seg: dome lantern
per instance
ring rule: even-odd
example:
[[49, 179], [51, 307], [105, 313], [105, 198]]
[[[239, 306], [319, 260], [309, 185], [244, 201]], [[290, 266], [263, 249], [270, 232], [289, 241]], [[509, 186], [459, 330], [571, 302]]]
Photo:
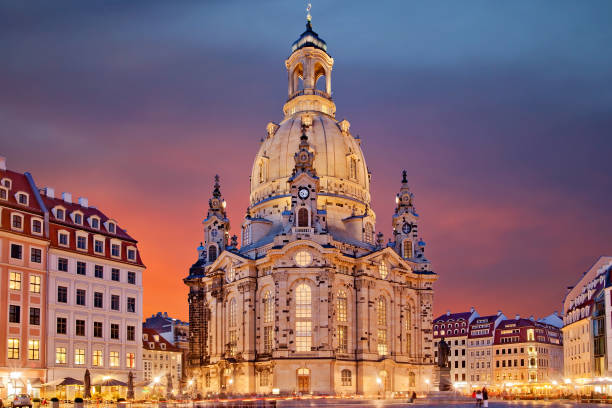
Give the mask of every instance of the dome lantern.
[[306, 29], [292, 45], [292, 52], [285, 63], [288, 73], [288, 100], [283, 109], [286, 116], [302, 111], [320, 111], [333, 117], [335, 113], [335, 106], [332, 101], [331, 76], [334, 60], [327, 52], [327, 45], [312, 28], [309, 13], [306, 25]]

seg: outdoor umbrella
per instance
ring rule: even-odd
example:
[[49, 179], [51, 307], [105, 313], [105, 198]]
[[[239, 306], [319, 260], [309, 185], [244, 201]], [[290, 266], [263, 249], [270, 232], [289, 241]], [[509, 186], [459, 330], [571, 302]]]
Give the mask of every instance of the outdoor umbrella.
[[78, 380], [71, 377], [67, 377], [59, 379], [58, 379], [42, 385], [47, 386], [59, 386], [78, 385], [83, 385], [83, 381]]
[[167, 380], [166, 389], [167, 397], [169, 400], [172, 396], [172, 390], [173, 386], [172, 381], [172, 377], [170, 373], [168, 373], [167, 376]]
[[84, 377], [84, 396], [87, 400], [91, 398], [91, 380], [90, 373], [88, 369], [86, 369]]
[[95, 384], [95, 385], [100, 386], [108, 387], [119, 386], [126, 386], [128, 385], [124, 382], [111, 378], [109, 378]]
[[128, 377], [128, 383], [127, 398], [130, 399], [134, 399], [134, 386], [133, 375], [132, 371], [130, 371]]

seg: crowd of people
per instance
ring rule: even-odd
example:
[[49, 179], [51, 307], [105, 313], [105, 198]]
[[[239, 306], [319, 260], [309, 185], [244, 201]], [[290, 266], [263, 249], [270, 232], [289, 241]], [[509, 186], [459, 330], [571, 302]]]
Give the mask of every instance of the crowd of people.
[[471, 397], [476, 399], [476, 406], [481, 407], [488, 407], [488, 392], [486, 388], [485, 386], [482, 390], [474, 390]]

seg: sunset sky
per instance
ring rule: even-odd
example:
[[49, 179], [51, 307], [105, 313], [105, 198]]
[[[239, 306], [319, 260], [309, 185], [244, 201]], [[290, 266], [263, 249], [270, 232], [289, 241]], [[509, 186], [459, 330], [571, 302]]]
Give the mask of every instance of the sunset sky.
[[[435, 314], [476, 308], [483, 315], [501, 310], [508, 316], [542, 316], [560, 308], [565, 291], [602, 255], [612, 255], [612, 40], [612, 1], [366, 1], [313, 0], [313, 27], [327, 43], [335, 62], [332, 86], [338, 119], [347, 118], [354, 134], [359, 134], [372, 178], [373, 207], [377, 215], [377, 229], [389, 237], [395, 194], [400, 185], [402, 169], [406, 169], [421, 219], [420, 231], [427, 243], [426, 255], [439, 275], [435, 298]], [[9, 169], [32, 172], [37, 184], [84, 197], [117, 220], [137, 241], [147, 269], [144, 280], [144, 316], [161, 311], [186, 320], [188, 313], [184, 277], [196, 257], [196, 248], [203, 237], [201, 226], [215, 174], [219, 174], [234, 234], [238, 234], [248, 201], [250, 168], [268, 121], [280, 122], [288, 86], [284, 63], [292, 43], [305, 29], [305, 1], [0, 1], [0, 154], [7, 157]]]

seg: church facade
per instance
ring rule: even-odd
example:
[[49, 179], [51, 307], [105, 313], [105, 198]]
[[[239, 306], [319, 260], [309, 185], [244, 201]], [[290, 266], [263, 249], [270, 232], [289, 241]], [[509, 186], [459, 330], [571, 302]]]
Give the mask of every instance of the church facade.
[[285, 63], [288, 71], [288, 99], [283, 108], [284, 118], [280, 123], [268, 123], [267, 134], [255, 157], [251, 176], [250, 203], [241, 226], [241, 246], [236, 236], [231, 236], [218, 176], [215, 183], [206, 218], [203, 222], [204, 239], [198, 250], [198, 259], [184, 280], [189, 289], [190, 338], [187, 365], [198, 392], [238, 394], [307, 393], [376, 395], [401, 391], [426, 391], [433, 380], [434, 355], [432, 330], [433, 284], [437, 278], [424, 254], [425, 244], [419, 234], [419, 219], [405, 171], [398, 187], [395, 212], [392, 217], [393, 237], [386, 243], [381, 233], [376, 233], [376, 216], [370, 207], [370, 175], [358, 138], [351, 134], [349, 121], [335, 119], [335, 103], [331, 99], [331, 77], [334, 60], [327, 51], [327, 45], [313, 30], [309, 20], [306, 30], [293, 45], [291, 54]]

